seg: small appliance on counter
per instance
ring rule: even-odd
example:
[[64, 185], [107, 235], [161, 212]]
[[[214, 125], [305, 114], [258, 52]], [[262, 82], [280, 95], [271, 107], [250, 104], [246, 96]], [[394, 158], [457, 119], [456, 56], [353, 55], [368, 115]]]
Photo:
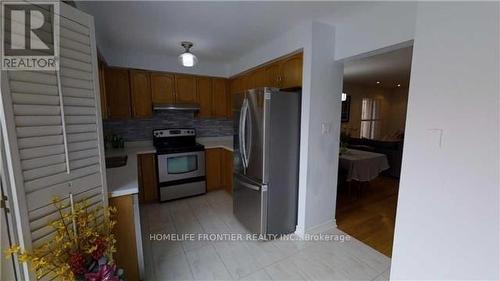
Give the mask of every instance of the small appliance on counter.
[[125, 147], [125, 143], [124, 139], [120, 136], [115, 134], [111, 135], [108, 135], [104, 137], [105, 150], [106, 149], [114, 148], [113, 149], [123, 148]]
[[188, 128], [176, 129], [157, 129], [153, 130], [153, 143], [156, 149], [157, 165], [157, 173], [160, 202], [192, 196], [206, 193], [205, 160], [205, 149], [203, 145], [196, 143], [196, 133], [195, 129]]

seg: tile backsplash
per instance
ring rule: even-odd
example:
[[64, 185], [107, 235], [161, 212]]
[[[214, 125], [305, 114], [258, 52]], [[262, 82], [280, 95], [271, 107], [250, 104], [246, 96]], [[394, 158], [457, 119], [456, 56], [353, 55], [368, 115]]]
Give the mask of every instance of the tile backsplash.
[[103, 120], [103, 127], [104, 135], [118, 134], [126, 141], [130, 141], [147, 140], [152, 139], [152, 130], [164, 128], [195, 128], [199, 137], [208, 137], [231, 136], [233, 133], [233, 123], [232, 119], [201, 119], [195, 118], [194, 112], [184, 111], [155, 111], [153, 117], [149, 119], [108, 120]]

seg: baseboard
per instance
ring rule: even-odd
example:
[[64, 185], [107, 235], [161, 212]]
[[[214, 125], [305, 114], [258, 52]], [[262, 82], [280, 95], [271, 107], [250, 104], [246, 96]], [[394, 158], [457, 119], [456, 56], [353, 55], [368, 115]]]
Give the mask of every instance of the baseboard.
[[335, 219], [332, 219], [325, 222], [312, 227], [306, 230], [302, 227], [297, 225], [296, 229], [295, 234], [301, 238], [304, 238], [305, 234], [317, 234], [322, 233], [328, 230], [333, 228], [337, 228], [336, 221]]
[[303, 239], [305, 235], [305, 231], [303, 227], [297, 225], [296, 227], [295, 234], [296, 235], [302, 239]]

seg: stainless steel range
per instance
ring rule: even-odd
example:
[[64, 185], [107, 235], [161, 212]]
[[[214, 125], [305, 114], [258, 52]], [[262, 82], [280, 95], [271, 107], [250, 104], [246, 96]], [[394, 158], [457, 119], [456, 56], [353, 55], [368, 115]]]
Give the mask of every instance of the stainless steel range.
[[157, 159], [157, 174], [160, 199], [161, 202], [206, 193], [205, 160], [205, 150], [204, 146], [196, 143], [196, 130], [187, 128], [185, 129], [157, 129], [153, 130], [153, 142], [157, 151], [156, 155]]

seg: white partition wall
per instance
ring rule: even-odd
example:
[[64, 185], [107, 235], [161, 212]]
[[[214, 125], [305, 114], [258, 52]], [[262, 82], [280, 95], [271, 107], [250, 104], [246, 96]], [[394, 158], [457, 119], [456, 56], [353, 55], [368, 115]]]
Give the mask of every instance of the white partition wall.
[[391, 271], [392, 280], [497, 280], [499, 276], [500, 211], [499, 206], [499, 162], [500, 24], [500, 4], [496, 2], [446, 2], [440, 3], [427, 2], [419, 3], [413, 55], [403, 160], [398, 203]]
[[[37, 246], [51, 238], [53, 230], [46, 224], [57, 217], [56, 209], [52, 205], [52, 199], [55, 195], [67, 202], [71, 193], [76, 200], [87, 199], [92, 206], [107, 205], [107, 194], [103, 148], [102, 127], [100, 115], [99, 87], [93, 18], [61, 2], [60, 7], [60, 71], [1, 71], [1, 121], [7, 157], [8, 175], [12, 184], [12, 201], [21, 247], [28, 249]], [[26, 267], [23, 274], [30, 274]]]

